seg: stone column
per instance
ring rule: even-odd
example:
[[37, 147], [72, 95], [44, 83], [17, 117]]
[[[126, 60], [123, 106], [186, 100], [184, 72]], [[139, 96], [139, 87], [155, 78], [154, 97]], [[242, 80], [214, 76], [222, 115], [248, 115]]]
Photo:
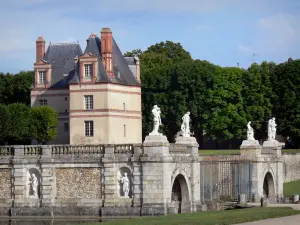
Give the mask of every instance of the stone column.
[[51, 146], [45, 145], [43, 146], [42, 147], [42, 157], [40, 161], [41, 163], [41, 179], [42, 177], [41, 186], [40, 188], [41, 192], [42, 206], [45, 207], [53, 207], [53, 200], [55, 196], [52, 195], [54, 195], [53, 190], [53, 168], [52, 164], [51, 153], [52, 149]]
[[139, 159], [142, 153], [142, 149], [140, 145], [138, 146], [134, 146], [134, 154], [131, 160], [133, 164], [133, 206], [136, 207], [141, 207], [142, 201], [142, 175], [141, 170], [142, 172], [142, 166], [140, 162], [139, 163]]
[[22, 207], [25, 202], [24, 201], [26, 197], [26, 193], [25, 191], [26, 189], [25, 184], [26, 186], [25, 177], [25, 170], [23, 162], [24, 158], [24, 146], [22, 145], [17, 145], [19, 146], [14, 146], [15, 155], [13, 161], [13, 172], [14, 180], [13, 184], [14, 188], [13, 187], [14, 206], [12, 207]]
[[117, 187], [117, 181], [115, 175], [116, 171], [115, 164], [114, 147], [112, 146], [107, 146], [105, 149], [105, 153], [103, 159], [102, 157], [102, 161], [104, 166], [104, 181], [105, 189], [103, 194], [104, 200], [104, 207], [109, 206], [115, 206], [115, 200], [116, 196], [115, 195]]
[[142, 215], [163, 215], [167, 214], [167, 206], [171, 199], [171, 181], [170, 176], [168, 176], [169, 165], [168, 161], [170, 160], [169, 149], [169, 143], [166, 136], [158, 135], [150, 135], [152, 136], [147, 136], [143, 144], [144, 152], [141, 158], [142, 166], [142, 190], [143, 192]]

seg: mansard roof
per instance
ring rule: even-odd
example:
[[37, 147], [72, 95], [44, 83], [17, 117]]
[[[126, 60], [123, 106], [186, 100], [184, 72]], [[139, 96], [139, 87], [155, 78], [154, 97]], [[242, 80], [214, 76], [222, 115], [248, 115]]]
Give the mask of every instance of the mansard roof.
[[[88, 39], [86, 48], [83, 54], [89, 53], [98, 57], [98, 66], [97, 77], [96, 81], [104, 83], [114, 83], [133, 86], [140, 85], [132, 71], [130, 69], [127, 61], [124, 57], [114, 39], [113, 39], [112, 43], [113, 55], [113, 65], [115, 77], [113, 78], [109, 77], [103, 65], [101, 55], [101, 42], [100, 38], [92, 34]], [[75, 74], [70, 82], [71, 83], [78, 83], [80, 75], [79, 74], [79, 65], [76, 66]]]
[[50, 44], [43, 59], [45, 61], [50, 64], [52, 69], [51, 76], [51, 87], [57, 88], [61, 88], [68, 87], [68, 85], [70, 81], [73, 77], [75, 73], [75, 64], [74, 59], [77, 55], [81, 55], [83, 54], [80, 46], [78, 43], [65, 43], [61, 44]]

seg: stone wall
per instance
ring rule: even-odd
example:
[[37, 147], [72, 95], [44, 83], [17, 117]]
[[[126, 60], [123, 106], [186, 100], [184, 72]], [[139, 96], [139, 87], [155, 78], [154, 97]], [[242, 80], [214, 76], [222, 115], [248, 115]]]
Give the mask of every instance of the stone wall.
[[55, 170], [56, 176], [56, 188], [57, 192], [56, 197], [61, 199], [72, 198], [96, 199], [101, 198], [101, 179], [100, 168], [58, 168]]
[[0, 168], [0, 199], [10, 199], [12, 196], [11, 189], [12, 191], [11, 184], [12, 180], [11, 175], [11, 169], [8, 169]]
[[293, 155], [285, 154], [283, 155], [284, 159], [284, 166], [283, 164], [284, 170], [284, 182], [288, 182], [298, 180], [300, 180], [300, 154]]

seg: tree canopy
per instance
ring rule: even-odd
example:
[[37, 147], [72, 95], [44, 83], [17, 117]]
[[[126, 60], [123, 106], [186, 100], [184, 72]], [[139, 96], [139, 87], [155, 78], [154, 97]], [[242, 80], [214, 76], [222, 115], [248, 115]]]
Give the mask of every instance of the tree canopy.
[[57, 133], [58, 118], [58, 114], [52, 107], [48, 106], [41, 106], [39, 107], [35, 107], [31, 108], [30, 113], [30, 129], [32, 136], [38, 143], [43, 144], [53, 140], [56, 137]]
[[[221, 67], [205, 60], [193, 59], [189, 52], [185, 50], [181, 44], [170, 41], [166, 41], [152, 45], [144, 51], [136, 49], [123, 55], [139, 57], [141, 62], [143, 133], [144, 137], [150, 133], [153, 127], [152, 116], [151, 112], [153, 105], [158, 105], [162, 111], [162, 132], [167, 135], [169, 141], [173, 141], [176, 134], [180, 129], [182, 117], [186, 111], [191, 111], [191, 129], [199, 143], [203, 137], [219, 141], [246, 138], [246, 121], [252, 121], [252, 126], [255, 130], [255, 138], [263, 141], [266, 137], [266, 126], [268, 118], [275, 117], [278, 125], [277, 133], [285, 137], [289, 137], [300, 144], [300, 77], [300, 60], [290, 60], [277, 65], [272, 62], [253, 63], [249, 68], [245, 69], [234, 67]], [[0, 143], [26, 143], [33, 135], [40, 142], [50, 141], [55, 135], [55, 113], [50, 109], [43, 108], [30, 110], [30, 89], [34, 79], [34, 73], [30, 71], [13, 75], [0, 73], [0, 102], [4, 105], [0, 105]], [[28, 127], [35, 132], [28, 134]], [[43, 121], [44, 125], [40, 127], [39, 121]], [[41, 112], [46, 113], [42, 117]], [[32, 125], [28, 126], [30, 120]]]

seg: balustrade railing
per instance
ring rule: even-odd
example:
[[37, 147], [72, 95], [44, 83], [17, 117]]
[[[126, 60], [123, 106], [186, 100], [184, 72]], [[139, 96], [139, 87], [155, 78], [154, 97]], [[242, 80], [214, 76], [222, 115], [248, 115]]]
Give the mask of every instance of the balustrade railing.
[[133, 150], [134, 148], [132, 144], [121, 144], [119, 145], [114, 145], [114, 154], [133, 154]]
[[24, 155], [42, 155], [42, 147], [40, 146], [24, 146]]
[[13, 156], [14, 154], [14, 147], [12, 146], [0, 146], [0, 155], [3, 156]]
[[52, 148], [52, 155], [70, 155], [89, 154], [104, 154], [105, 147], [103, 146], [105, 145], [84, 145], [80, 146], [72, 145], [53, 145]]

